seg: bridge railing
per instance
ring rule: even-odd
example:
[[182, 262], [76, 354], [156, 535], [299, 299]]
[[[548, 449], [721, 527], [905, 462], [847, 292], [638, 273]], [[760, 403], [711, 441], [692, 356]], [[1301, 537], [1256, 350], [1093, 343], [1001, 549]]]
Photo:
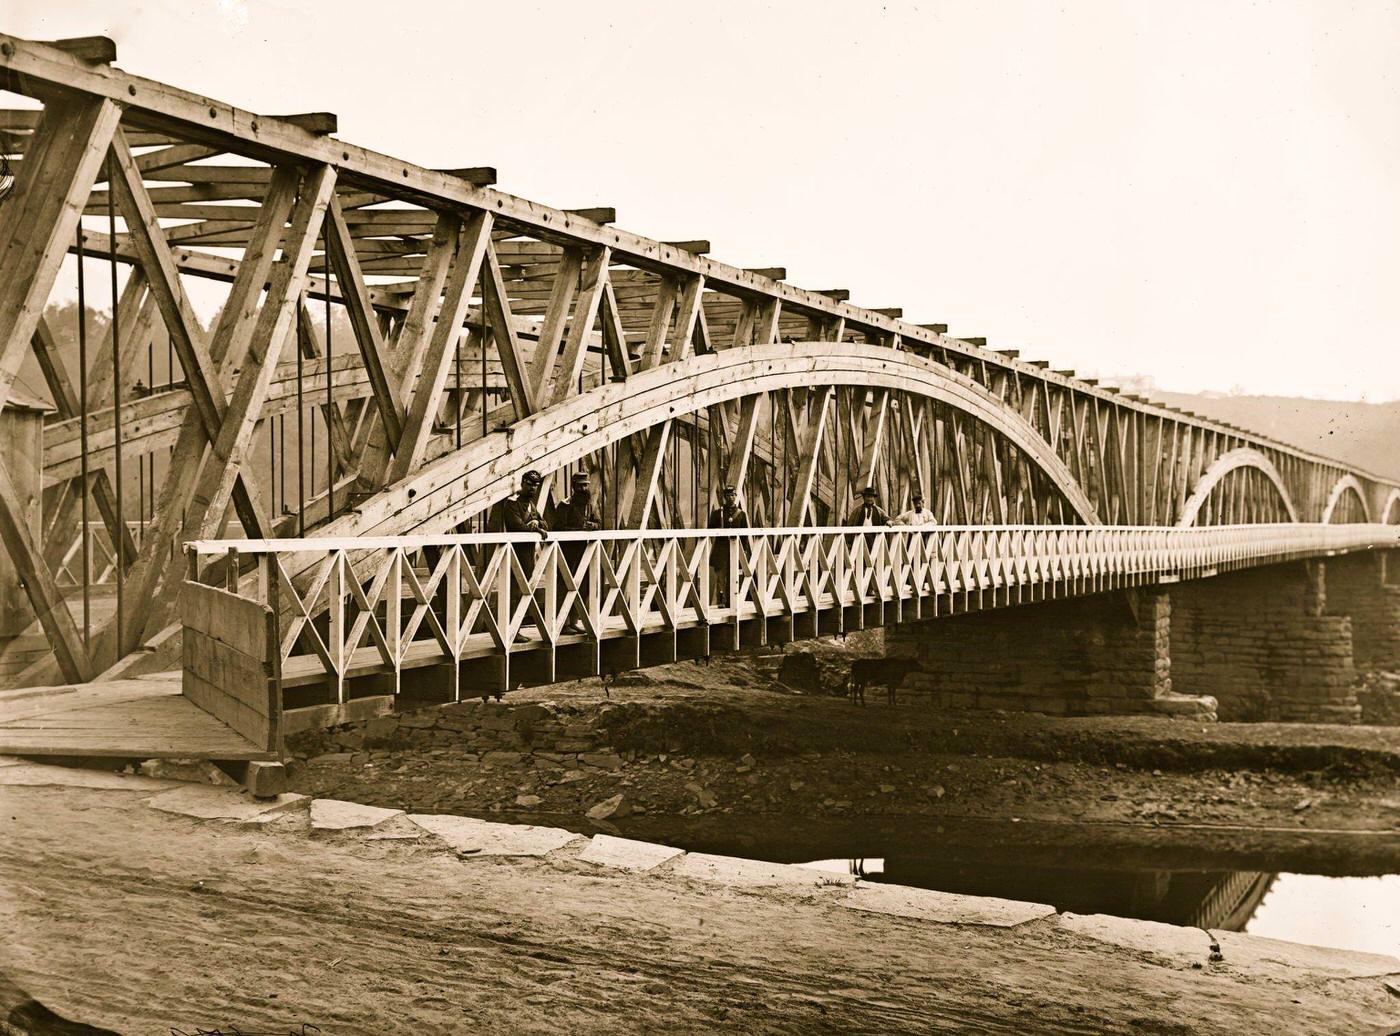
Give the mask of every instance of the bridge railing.
[[[418, 667], [449, 666], [472, 685], [504, 686], [624, 669], [785, 639], [798, 639], [988, 607], [1201, 577], [1234, 568], [1350, 551], [1400, 546], [1398, 526], [1286, 524], [1189, 528], [1085, 527], [925, 527], [619, 531], [580, 533], [320, 539], [199, 541], [188, 545], [191, 579], [226, 583], [226, 588], [271, 610], [269, 654], [283, 686], [329, 685], [332, 701], [345, 701], [349, 679], [391, 673], [395, 691], [401, 673]], [[512, 676], [511, 658], [530, 660]]]

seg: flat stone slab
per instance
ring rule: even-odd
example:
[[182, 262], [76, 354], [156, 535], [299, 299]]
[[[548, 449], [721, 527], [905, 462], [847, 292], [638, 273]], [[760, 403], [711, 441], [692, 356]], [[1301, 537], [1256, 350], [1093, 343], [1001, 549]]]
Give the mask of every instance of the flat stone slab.
[[241, 790], [197, 785], [188, 785], [147, 800], [147, 805], [162, 811], [202, 819], [251, 823], [265, 823], [278, 818], [281, 814], [306, 802], [306, 796], [287, 792], [270, 799], [256, 799]]
[[862, 884], [852, 890], [839, 901], [840, 905], [849, 909], [944, 923], [1010, 927], [1052, 915], [1057, 911], [1051, 905], [986, 897], [968, 896], [887, 884]]
[[1210, 934], [1217, 940], [1225, 964], [1236, 970], [1250, 973], [1276, 975], [1281, 971], [1291, 971], [1296, 976], [1298, 970], [1329, 978], [1361, 978], [1400, 974], [1400, 959], [1392, 956], [1310, 945], [1221, 930], [1211, 930]]
[[682, 854], [683, 850], [665, 845], [600, 834], [593, 836], [588, 846], [578, 858], [582, 861], [599, 865], [634, 871], [649, 870]]
[[310, 806], [310, 817], [312, 830], [333, 831], [375, 827], [395, 817], [404, 815], [404, 810], [390, 809], [333, 799], [314, 799]]
[[779, 864], [740, 858], [689, 852], [673, 867], [673, 873], [690, 878], [736, 885], [851, 885], [856, 881], [853, 875], [821, 871], [790, 864]]
[[502, 824], [462, 816], [413, 814], [407, 816], [410, 821], [442, 839], [460, 853], [482, 856], [543, 856], [584, 836], [562, 829], [529, 825]]
[[37, 787], [50, 786], [140, 792], [148, 793], [183, 787], [180, 782], [129, 775], [108, 771], [67, 767], [21, 762], [17, 764], [0, 766], [0, 785]]
[[1102, 914], [1082, 915], [1067, 912], [1059, 916], [1059, 922], [1062, 927], [1095, 940], [1184, 962], [1205, 964], [1210, 961], [1212, 938], [1202, 929]]

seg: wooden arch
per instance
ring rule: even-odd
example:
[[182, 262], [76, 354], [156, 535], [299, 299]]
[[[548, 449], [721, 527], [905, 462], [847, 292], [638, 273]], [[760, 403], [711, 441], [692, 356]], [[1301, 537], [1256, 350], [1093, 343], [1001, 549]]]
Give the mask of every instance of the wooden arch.
[[850, 343], [806, 342], [732, 348], [650, 368], [622, 382], [598, 386], [438, 458], [321, 530], [322, 537], [429, 534], [447, 531], [515, 491], [520, 472], [533, 467], [547, 473], [562, 468], [627, 437], [713, 405], [789, 388], [840, 385], [904, 391], [947, 404], [980, 421], [1021, 450], [1045, 475], [1083, 523], [1101, 524], [1092, 504], [1063, 461], [1025, 419], [971, 379], [906, 351]]
[[1297, 510], [1275, 465], [1260, 451], [1246, 446], [1224, 453], [1213, 462], [1196, 483], [1190, 495], [1183, 505], [1182, 514], [1176, 525], [1183, 527], [1194, 525], [1201, 509], [1212, 493], [1228, 474], [1244, 468], [1251, 468], [1260, 471], [1276, 489], [1289, 516], [1289, 520], [1295, 522], [1299, 520]]
[[1392, 488], [1389, 493], [1384, 504], [1381, 509], [1381, 523], [1386, 524], [1400, 524], [1400, 488]]
[[1340, 477], [1333, 486], [1330, 492], [1320, 520], [1325, 524], [1331, 522], [1335, 511], [1342, 499], [1348, 491], [1354, 493], [1361, 507], [1363, 514], [1368, 522], [1372, 519], [1364, 488], [1353, 474], [1348, 473]]

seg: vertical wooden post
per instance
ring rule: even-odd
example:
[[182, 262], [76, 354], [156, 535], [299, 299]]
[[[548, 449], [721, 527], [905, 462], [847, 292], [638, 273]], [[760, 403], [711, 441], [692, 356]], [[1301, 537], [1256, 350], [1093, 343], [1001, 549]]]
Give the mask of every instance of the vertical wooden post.
[[448, 633], [453, 665], [453, 701], [461, 701], [461, 687], [460, 674], [462, 645], [465, 638], [462, 628], [462, 579], [461, 566], [463, 561], [461, 544], [453, 544], [448, 548], [450, 552], [447, 567], [443, 577], [445, 593], [445, 625]]
[[403, 549], [395, 546], [392, 550], [389, 563], [390, 569], [385, 588], [385, 612], [386, 638], [394, 664], [395, 685], [394, 690], [395, 695], [399, 694], [403, 659], [404, 657], [402, 639]]
[[331, 568], [326, 585], [328, 620], [327, 647], [334, 671], [331, 675], [336, 702], [342, 704], [346, 701], [345, 677], [347, 661], [345, 639], [345, 550], [338, 550], [332, 555]]

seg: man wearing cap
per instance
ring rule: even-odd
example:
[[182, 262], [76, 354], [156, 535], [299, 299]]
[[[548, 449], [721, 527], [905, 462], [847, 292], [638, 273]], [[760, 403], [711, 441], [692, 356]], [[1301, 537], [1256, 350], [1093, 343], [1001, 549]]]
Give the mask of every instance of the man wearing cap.
[[[553, 515], [553, 526], [556, 532], [589, 532], [601, 529], [602, 522], [592, 502], [589, 473], [579, 470], [571, 476], [571, 495], [560, 503]], [[562, 558], [572, 571], [576, 571], [583, 558], [587, 544], [580, 542], [566, 542], [561, 545]], [[571, 611], [571, 617], [562, 630], [566, 633], [584, 633], [582, 625]], [[586, 576], [578, 581], [579, 598], [586, 600], [587, 585]], [[564, 587], [561, 575], [559, 591], [562, 597]]]
[[[712, 540], [710, 558], [711, 582], [716, 591], [716, 600], [720, 606], [727, 606], [732, 537], [718, 537]], [[736, 486], [726, 485], [723, 489], [721, 505], [711, 511], [708, 523], [710, 529], [748, 528], [751, 524], [745, 510], [738, 504]]]
[[932, 511], [924, 506], [924, 498], [921, 490], [915, 489], [911, 497], [912, 506], [893, 520], [895, 525], [916, 526], [937, 525], [937, 521]]
[[887, 526], [891, 523], [888, 513], [878, 505], [878, 491], [872, 486], [867, 486], [861, 491], [862, 501], [851, 513], [846, 524], [850, 526], [870, 527], [875, 526]]
[[[497, 505], [494, 524], [495, 531], [509, 533], [537, 532], [541, 539], [547, 538], [549, 530], [535, 503], [543, 479], [539, 472], [532, 469], [525, 472], [521, 478], [521, 488], [515, 495], [507, 498]], [[527, 577], [533, 572], [535, 557], [535, 547], [529, 544], [513, 544], [515, 556]]]
[[601, 520], [591, 498], [590, 475], [584, 471], [574, 472], [571, 478], [571, 495], [560, 503], [554, 515], [553, 528], [557, 531], [595, 531], [602, 527]]

